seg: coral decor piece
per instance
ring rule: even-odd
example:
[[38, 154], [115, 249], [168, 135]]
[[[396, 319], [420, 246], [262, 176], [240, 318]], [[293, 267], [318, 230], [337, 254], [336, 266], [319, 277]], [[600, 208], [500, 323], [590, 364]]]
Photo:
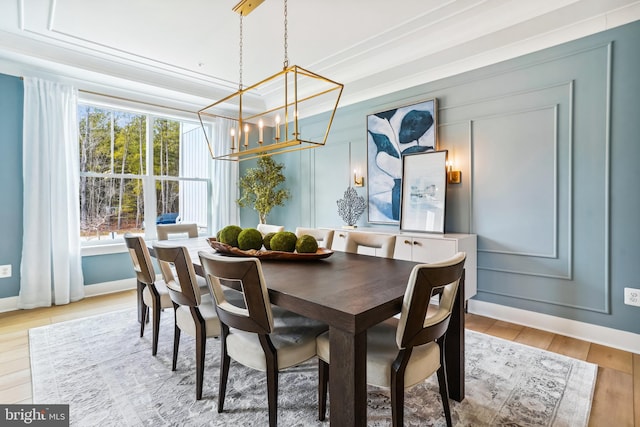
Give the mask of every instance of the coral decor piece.
[[354, 190], [350, 185], [344, 193], [343, 199], [337, 200], [338, 210], [339, 215], [348, 226], [354, 226], [366, 208], [366, 202], [364, 197], [358, 195], [355, 189]]

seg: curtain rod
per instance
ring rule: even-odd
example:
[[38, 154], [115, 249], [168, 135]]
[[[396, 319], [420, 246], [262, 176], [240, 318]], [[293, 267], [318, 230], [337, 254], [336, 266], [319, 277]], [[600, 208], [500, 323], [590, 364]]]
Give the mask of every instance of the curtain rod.
[[[149, 106], [177, 111], [187, 113], [194, 114], [198, 114], [191, 110], [187, 110], [149, 102], [131, 99], [129, 98], [113, 95], [92, 91], [80, 89], [77, 91], [88, 94], [115, 99], [122, 101], [132, 102]], [[24, 76], [19, 76], [20, 80], [24, 80]]]

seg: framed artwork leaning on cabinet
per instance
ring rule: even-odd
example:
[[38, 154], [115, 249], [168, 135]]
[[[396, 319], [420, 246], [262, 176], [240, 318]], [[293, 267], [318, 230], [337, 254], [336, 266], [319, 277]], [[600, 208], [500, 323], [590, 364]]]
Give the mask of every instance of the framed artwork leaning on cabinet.
[[445, 227], [445, 208], [447, 181], [446, 163], [447, 159], [447, 150], [405, 155], [402, 156], [403, 170], [400, 230], [436, 233], [444, 233]]

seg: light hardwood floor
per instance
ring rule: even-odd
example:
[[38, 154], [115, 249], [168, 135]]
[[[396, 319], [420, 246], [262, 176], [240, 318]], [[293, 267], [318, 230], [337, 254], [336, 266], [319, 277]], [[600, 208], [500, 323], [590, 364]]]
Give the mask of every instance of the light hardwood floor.
[[[518, 325], [471, 314], [466, 316], [467, 328], [480, 332], [598, 364], [598, 373], [589, 425], [593, 426], [640, 427], [640, 355], [618, 350], [600, 345]], [[136, 291], [128, 291], [90, 298], [64, 306], [10, 312], [0, 314], [0, 403], [31, 403], [31, 375], [29, 359], [28, 330], [30, 328], [136, 306]]]

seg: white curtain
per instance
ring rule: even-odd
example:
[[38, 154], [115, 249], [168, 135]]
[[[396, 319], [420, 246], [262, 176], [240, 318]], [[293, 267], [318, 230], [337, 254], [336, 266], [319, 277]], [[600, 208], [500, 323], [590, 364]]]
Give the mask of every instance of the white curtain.
[[18, 307], [25, 308], [64, 304], [84, 298], [84, 287], [81, 263], [79, 208], [79, 155], [77, 127], [77, 91], [68, 85], [25, 76], [24, 81], [23, 157], [23, 182], [24, 186], [23, 215], [23, 245], [21, 267], [21, 280]]
[[[236, 202], [238, 198], [238, 165], [236, 161], [217, 160], [213, 160], [211, 182], [212, 180], [213, 234], [226, 225], [239, 224], [239, 214]], [[211, 140], [213, 145], [214, 153], [218, 154], [226, 152], [224, 147], [229, 147], [230, 130], [234, 124], [233, 120], [218, 118], [214, 124], [213, 138]]]

